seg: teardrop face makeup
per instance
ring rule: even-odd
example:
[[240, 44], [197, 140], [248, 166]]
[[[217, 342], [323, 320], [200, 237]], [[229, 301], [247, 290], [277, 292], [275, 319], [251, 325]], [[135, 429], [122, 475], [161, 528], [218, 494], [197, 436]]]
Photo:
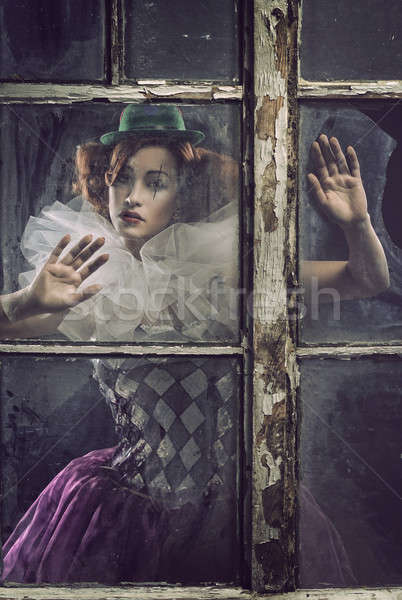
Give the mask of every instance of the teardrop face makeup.
[[125, 243], [129, 247], [143, 243], [161, 231], [169, 225], [175, 209], [175, 203], [178, 187], [178, 175], [176, 159], [167, 147], [149, 146], [141, 149], [128, 159], [121, 169], [112, 186], [109, 187], [109, 212], [112, 224], [118, 233], [125, 239]]

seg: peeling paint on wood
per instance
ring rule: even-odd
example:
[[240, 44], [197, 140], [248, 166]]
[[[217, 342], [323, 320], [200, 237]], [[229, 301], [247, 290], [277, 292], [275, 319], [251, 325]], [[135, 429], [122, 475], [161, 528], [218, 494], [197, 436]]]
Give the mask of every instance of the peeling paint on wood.
[[320, 82], [311, 82], [300, 79], [299, 84], [298, 97], [305, 99], [322, 98], [322, 97], [331, 99], [346, 97], [383, 98], [402, 98], [402, 81], [374, 81], [366, 82], [344, 81]]
[[110, 44], [110, 80], [113, 85], [118, 85], [120, 81], [122, 68], [122, 54], [121, 33], [121, 29], [120, 25], [121, 21], [120, 14], [120, 0], [111, 0], [111, 12], [110, 35], [111, 39]]
[[273, 99], [266, 97], [263, 98], [261, 107], [256, 112], [256, 132], [259, 139], [264, 140], [275, 137], [275, 132], [276, 116], [284, 103], [284, 99], [281, 95], [279, 98]]
[[[253, 593], [237, 588], [232, 588], [213, 586], [198, 588], [191, 587], [185, 588], [171, 586], [149, 587], [136, 586], [108, 587], [93, 586], [87, 587], [77, 586], [54, 587], [50, 586], [36, 587], [31, 586], [5, 587], [0, 588], [0, 599], [13, 600], [74, 600], [78, 598], [82, 600], [257, 600], [257, 596]], [[258, 596], [258, 600], [393, 600], [402, 600], [402, 587], [385, 589], [339, 589], [303, 590], [282, 594], [266, 594]], [[261, 547], [261, 556], [266, 548]]]
[[102, 100], [112, 102], [139, 102], [154, 99], [162, 100], [166, 99], [213, 100], [243, 100], [243, 86], [227, 86], [207, 83], [175, 84], [154, 81], [147, 84], [129, 84], [117, 86], [87, 85], [45, 84], [3, 83], [0, 89], [0, 101], [12, 103], [52, 103], [69, 104], [76, 102], [95, 100]]
[[392, 346], [347, 346], [327, 347], [323, 346], [317, 347], [302, 347], [297, 349], [297, 356], [304, 359], [315, 358], [336, 358], [348, 360], [354, 358], [358, 358], [376, 355], [380, 356], [393, 356], [397, 358], [402, 358], [402, 346], [398, 345], [394, 345]]
[[[35, 587], [28, 586], [0, 588], [0, 599], [4, 598], [18, 600], [71, 600], [79, 598], [81, 600], [206, 600], [236, 600], [244, 598], [244, 592], [239, 588], [230, 588], [218, 586], [195, 587], [157, 586], [137, 586], [123, 585], [119, 587], [109, 587], [72, 585], [55, 587], [51, 586]], [[246, 591], [246, 598], [251, 596]]]
[[256, 0], [255, 5], [254, 38], [255, 50], [255, 143], [254, 150], [255, 198], [254, 338], [254, 372], [253, 423], [255, 447], [253, 465], [253, 566], [252, 586], [256, 592], [281, 591], [294, 588], [295, 543], [293, 526], [295, 498], [294, 439], [288, 448], [288, 441], [293, 435], [294, 394], [289, 401], [288, 390], [294, 391], [297, 380], [294, 348], [289, 333], [287, 306], [288, 266], [294, 264], [294, 256], [290, 261], [287, 253], [295, 250], [294, 211], [288, 209], [287, 198], [288, 34], [288, 3], [284, 0]]
[[17, 344], [11, 343], [8, 344], [4, 343], [0, 344], [0, 353], [9, 354], [23, 354], [72, 355], [141, 355], [190, 355], [194, 356], [227, 355], [242, 355], [244, 351], [242, 347], [230, 346], [160, 346], [122, 345], [118, 346], [84, 345], [65, 345], [50, 343], [49, 344], [39, 343], [35, 344], [22, 342]]

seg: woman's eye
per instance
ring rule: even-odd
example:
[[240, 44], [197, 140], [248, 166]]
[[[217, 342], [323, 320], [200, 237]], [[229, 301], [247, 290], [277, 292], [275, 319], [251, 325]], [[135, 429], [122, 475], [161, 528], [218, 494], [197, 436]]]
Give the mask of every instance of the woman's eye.
[[161, 180], [154, 180], [149, 183], [150, 187], [154, 190], [160, 190], [166, 187]]
[[118, 175], [115, 181], [115, 184], [120, 185], [129, 185], [131, 182], [131, 177], [127, 174], [122, 173]]

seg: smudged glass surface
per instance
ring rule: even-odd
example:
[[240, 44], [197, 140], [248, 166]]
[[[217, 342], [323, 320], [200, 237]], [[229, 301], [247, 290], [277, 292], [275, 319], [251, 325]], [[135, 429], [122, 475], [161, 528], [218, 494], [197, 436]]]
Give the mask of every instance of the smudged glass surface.
[[[30, 216], [38, 216], [41, 210], [57, 201], [64, 205], [73, 198], [72, 183], [74, 176], [74, 156], [77, 145], [92, 140], [97, 142], [103, 133], [117, 129], [121, 112], [126, 105], [99, 106], [75, 104], [71, 106], [23, 106], [7, 105], [0, 108], [2, 131], [1, 150], [4, 157], [1, 167], [2, 182], [1, 203], [1, 270], [0, 277], [3, 293], [10, 293], [26, 283], [19, 282], [19, 273], [27, 271], [29, 267], [20, 250], [21, 239]], [[204, 132], [205, 140], [199, 145], [206, 149], [208, 160], [203, 162], [202, 170], [189, 171], [188, 188], [179, 213], [186, 223], [208, 220], [213, 213], [220, 219], [220, 210], [226, 202], [231, 204], [232, 218], [236, 220], [239, 207], [240, 184], [238, 174], [238, 165], [241, 156], [240, 135], [241, 114], [238, 106], [228, 105], [181, 106], [187, 129]], [[193, 330], [198, 339], [232, 342], [238, 339], [239, 300], [242, 296], [235, 291], [229, 315], [233, 325], [231, 331], [218, 325], [217, 313], [210, 310], [210, 324], [204, 323], [205, 336]], [[236, 249], [230, 257], [234, 275], [234, 290], [239, 284], [238, 254]], [[154, 335], [154, 341], [177, 341], [177, 335], [162, 333]], [[183, 319], [187, 326], [197, 320], [197, 314], [207, 314], [194, 310], [194, 314]], [[229, 230], [237, 245], [236, 225]], [[215, 257], [211, 262], [216, 262], [222, 255], [217, 248]], [[51, 334], [50, 339], [60, 339], [61, 332]], [[216, 284], [216, 296], [221, 302], [220, 287]], [[194, 189], [198, 189], [200, 201], [195, 200]], [[216, 245], [209, 245], [209, 252], [215, 252]], [[203, 301], [202, 293], [198, 291], [199, 303]], [[216, 225], [216, 234], [220, 237], [219, 225]], [[115, 339], [106, 335], [105, 341]], [[119, 341], [124, 341], [124, 330]], [[59, 240], [65, 234], [60, 230]], [[218, 165], [226, 165], [223, 170]], [[97, 233], [92, 230], [84, 233]], [[198, 271], [194, 266], [193, 273]]]
[[126, 14], [125, 41], [126, 45], [125, 62], [125, 76], [130, 79], [217, 80], [232, 82], [239, 81], [239, 50], [237, 1], [233, 0], [204, 0], [200, 2], [191, 2], [180, 0], [143, 2], [142, 0], [131, 0], [125, 2]]
[[300, 198], [299, 244], [301, 260], [336, 260], [344, 261], [348, 259], [348, 249], [342, 230], [320, 211], [309, 188], [306, 174], [313, 169], [309, 156], [311, 143], [322, 133], [338, 137], [343, 149], [349, 144], [353, 146], [358, 154], [372, 225], [384, 249], [389, 267], [391, 283], [389, 289], [371, 298], [340, 301], [339, 312], [332, 302], [317, 304], [306, 308], [299, 296], [303, 316], [300, 322], [301, 339], [303, 343], [364, 342], [394, 342], [400, 340], [402, 329], [402, 265], [400, 205], [400, 171], [399, 164], [401, 145], [400, 109], [393, 103], [374, 108], [364, 107], [360, 110], [332, 103], [314, 103], [301, 106], [300, 133], [299, 192]]
[[400, 359], [387, 361], [378, 359], [344, 360], [307, 360], [302, 363], [301, 395], [300, 460], [301, 469], [299, 531], [300, 587], [344, 587], [398, 585], [402, 583], [401, 537], [402, 509], [401, 460], [400, 434], [402, 423], [402, 384]]
[[[98, 359], [3, 357], [1, 361], [2, 435], [3, 461], [2, 483], [3, 495], [2, 522], [3, 542], [11, 534], [4, 546], [6, 581], [33, 582], [97, 581], [103, 583], [126, 581], [162, 581], [196, 583], [214, 581], [233, 582], [239, 579], [239, 548], [237, 510], [238, 452], [240, 417], [240, 362], [230, 358], [143, 357]], [[46, 486], [33, 508], [28, 508]], [[39, 539], [33, 550], [30, 539]], [[11, 533], [21, 517], [19, 528]]]
[[398, 0], [389, 0], [385, 3], [380, 0], [366, 0], [362, 2], [355, 2], [348, 0], [304, 0], [302, 11], [301, 44], [301, 75], [304, 79], [313, 81], [350, 80], [375, 80], [400, 79], [400, 67], [402, 60], [402, 39], [400, 33], [400, 25], [402, 17], [402, 3]]
[[97, 81], [104, 80], [105, 24], [105, 10], [103, 0], [64, 0], [60, 2], [52, 0], [0, 0], [0, 25], [2, 32], [0, 44], [0, 78], [8, 80], [23, 81]]

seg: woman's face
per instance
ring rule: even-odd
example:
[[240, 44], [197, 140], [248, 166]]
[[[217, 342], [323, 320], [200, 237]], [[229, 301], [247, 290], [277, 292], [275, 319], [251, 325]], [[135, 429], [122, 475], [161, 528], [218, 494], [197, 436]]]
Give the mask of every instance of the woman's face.
[[111, 222], [118, 233], [123, 236], [128, 247], [137, 245], [152, 237], [164, 229], [170, 222], [175, 209], [175, 202], [178, 186], [178, 173], [176, 160], [172, 153], [166, 148], [157, 146], [149, 146], [141, 149], [129, 158], [122, 167], [113, 185], [109, 187], [109, 210]]

